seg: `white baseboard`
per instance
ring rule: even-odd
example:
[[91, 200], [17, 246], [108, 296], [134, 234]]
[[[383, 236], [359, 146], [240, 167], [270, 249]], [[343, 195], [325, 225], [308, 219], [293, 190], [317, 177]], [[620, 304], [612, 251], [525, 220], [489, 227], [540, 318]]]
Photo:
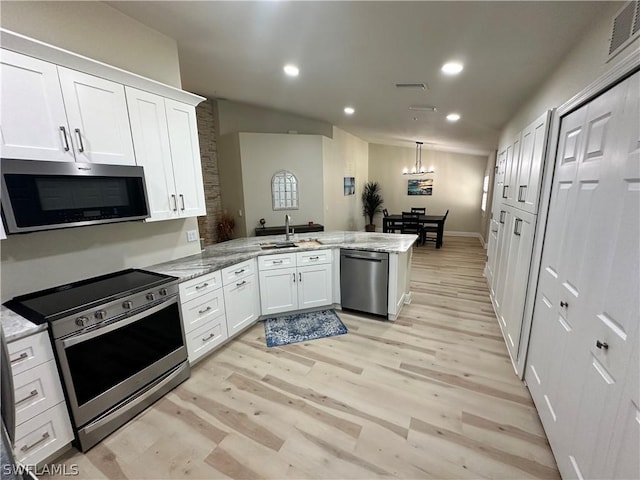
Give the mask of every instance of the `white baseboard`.
[[470, 237], [478, 238], [478, 239], [483, 247], [484, 248], [486, 249], [486, 246], [482, 237], [479, 232], [472, 232], [452, 231], [445, 231], [444, 236], [468, 237]]

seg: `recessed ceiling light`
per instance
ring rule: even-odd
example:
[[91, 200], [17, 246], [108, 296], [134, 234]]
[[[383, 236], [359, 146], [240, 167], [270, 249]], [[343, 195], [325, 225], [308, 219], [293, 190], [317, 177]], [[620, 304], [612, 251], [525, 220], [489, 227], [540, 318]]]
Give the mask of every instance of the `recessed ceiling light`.
[[294, 65], [288, 64], [286, 65], [285, 65], [283, 69], [286, 75], [293, 77], [297, 77], [299, 74], [299, 68]]
[[443, 73], [447, 74], [448, 75], [456, 75], [460, 73], [463, 69], [463, 65], [461, 63], [455, 62], [448, 62], [443, 65], [441, 69]]
[[344, 113], [348, 115], [350, 115], [354, 114], [355, 110], [353, 107], [345, 107], [344, 109]]
[[456, 122], [461, 118], [459, 114], [455, 113], [451, 113], [446, 116], [446, 119], [451, 122]]

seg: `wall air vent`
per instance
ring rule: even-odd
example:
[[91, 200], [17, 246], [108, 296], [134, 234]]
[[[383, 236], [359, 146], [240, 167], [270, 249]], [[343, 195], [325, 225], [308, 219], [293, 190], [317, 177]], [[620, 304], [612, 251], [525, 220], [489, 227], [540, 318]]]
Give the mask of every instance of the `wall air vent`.
[[437, 108], [435, 106], [419, 105], [412, 105], [408, 107], [408, 109], [413, 111], [432, 112], [437, 112]]
[[426, 90], [427, 88], [427, 84], [423, 83], [396, 83], [395, 86], [400, 89], [419, 89]]
[[615, 56], [640, 35], [640, 2], [636, 0], [624, 5], [615, 16], [613, 22], [609, 52], [609, 60]]

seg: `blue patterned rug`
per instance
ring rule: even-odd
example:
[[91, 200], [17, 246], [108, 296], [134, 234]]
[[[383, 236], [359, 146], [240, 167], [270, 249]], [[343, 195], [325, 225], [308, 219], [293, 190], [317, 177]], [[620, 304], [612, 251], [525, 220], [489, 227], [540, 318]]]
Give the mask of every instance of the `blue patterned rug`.
[[266, 342], [268, 347], [278, 346], [283, 345], [339, 335], [348, 333], [347, 329], [333, 309], [313, 312], [289, 315], [264, 320]]

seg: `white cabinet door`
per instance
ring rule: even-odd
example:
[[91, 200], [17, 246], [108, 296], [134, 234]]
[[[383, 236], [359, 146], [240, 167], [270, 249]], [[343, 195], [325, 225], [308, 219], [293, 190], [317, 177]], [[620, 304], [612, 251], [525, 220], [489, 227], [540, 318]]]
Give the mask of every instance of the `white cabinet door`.
[[251, 275], [235, 283], [232, 283], [223, 287], [227, 318], [228, 336], [230, 337], [242, 330], [257, 320], [260, 314], [260, 298], [257, 280], [255, 275]]
[[518, 167], [517, 180], [514, 186], [514, 191], [518, 207], [528, 212], [533, 213], [537, 212], [542, 167], [546, 150], [548, 126], [550, 116], [550, 112], [546, 112], [523, 131], [522, 136], [520, 161]]
[[332, 304], [332, 271], [331, 264], [321, 264], [319, 265], [311, 265], [298, 267], [298, 284], [297, 288], [298, 294], [298, 301], [297, 308], [302, 309], [330, 305]]
[[496, 260], [492, 286], [494, 305], [499, 319], [502, 308], [502, 303], [505, 297], [507, 288], [505, 281], [506, 275], [507, 259], [509, 248], [509, 243], [510, 237], [508, 234], [508, 225], [510, 225], [512, 216], [512, 210], [504, 205], [499, 213], [498, 219], [499, 227], [497, 236], [496, 255]]
[[170, 147], [164, 98], [157, 95], [131, 88], [125, 87], [136, 160], [136, 164], [143, 167], [144, 171], [151, 217], [145, 221], [165, 220], [178, 217], [178, 205]]
[[298, 287], [297, 270], [294, 266], [288, 268], [265, 270], [261, 270], [259, 274], [260, 282], [260, 299], [262, 315], [269, 315], [296, 310], [298, 307]]
[[1, 142], [0, 155], [4, 158], [57, 161], [74, 161], [69, 130], [56, 65], [6, 50], [2, 50], [0, 61], [1, 66], [0, 75], [0, 138]]
[[518, 138], [510, 145], [506, 148], [505, 174], [502, 199], [507, 205], [515, 206], [517, 199], [517, 181], [518, 167], [520, 156], [520, 134]]
[[123, 85], [62, 67], [57, 67], [76, 159], [79, 162], [130, 165], [136, 165], [124, 89]]
[[195, 216], [206, 215], [206, 209], [196, 118], [195, 107], [165, 98], [167, 122], [169, 133], [170, 148], [173, 165], [177, 199], [177, 206], [181, 216]]
[[5, 239], [6, 239], [6, 235], [4, 227], [4, 225], [1, 219], [0, 220], [0, 240]]
[[485, 272], [486, 278], [490, 289], [491, 295], [494, 295], [494, 279], [496, 272], [495, 270], [497, 261], [497, 252], [498, 234], [500, 225], [497, 217], [492, 214], [492, 217], [490, 221], [490, 226], [487, 253], [487, 260]]

